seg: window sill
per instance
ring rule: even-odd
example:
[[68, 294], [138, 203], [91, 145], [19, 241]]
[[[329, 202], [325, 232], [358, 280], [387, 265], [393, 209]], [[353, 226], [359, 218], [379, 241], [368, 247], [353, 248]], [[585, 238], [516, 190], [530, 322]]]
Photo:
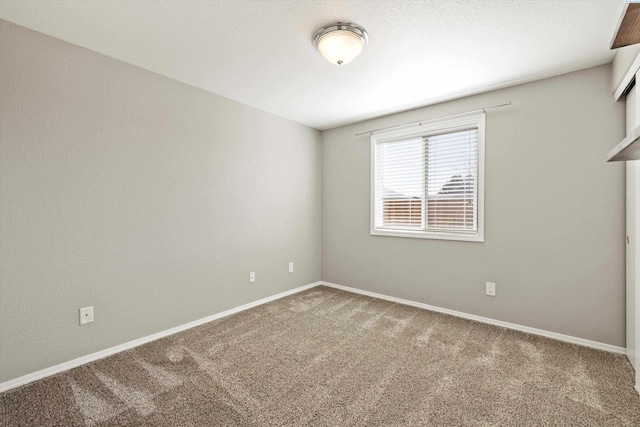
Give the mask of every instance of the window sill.
[[372, 229], [369, 235], [376, 236], [396, 237], [441, 240], [447, 240], [462, 241], [484, 243], [484, 237], [482, 233], [470, 235], [465, 235], [443, 232], [424, 232], [396, 230], [392, 230]]

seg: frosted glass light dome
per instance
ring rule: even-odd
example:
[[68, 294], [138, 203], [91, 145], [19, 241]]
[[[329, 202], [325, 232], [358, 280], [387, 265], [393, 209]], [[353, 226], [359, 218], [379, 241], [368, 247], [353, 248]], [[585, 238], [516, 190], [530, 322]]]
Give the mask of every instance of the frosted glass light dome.
[[314, 41], [319, 52], [330, 62], [334, 64], [341, 65], [349, 63], [354, 59], [362, 52], [368, 41], [368, 36], [364, 28], [356, 24], [350, 23], [339, 23], [327, 25], [317, 30], [314, 36]]

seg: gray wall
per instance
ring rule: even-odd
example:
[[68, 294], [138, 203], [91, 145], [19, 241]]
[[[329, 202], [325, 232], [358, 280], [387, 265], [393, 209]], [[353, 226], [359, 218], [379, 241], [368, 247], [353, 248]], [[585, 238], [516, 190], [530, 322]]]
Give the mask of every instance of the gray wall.
[[[320, 279], [327, 281], [615, 345], [624, 346], [624, 165], [604, 163], [605, 154], [624, 136], [624, 105], [611, 101], [609, 65], [335, 129], [320, 132], [0, 20], [0, 328], [0, 382], [8, 380]], [[513, 107], [490, 111], [487, 119], [485, 244], [369, 236], [369, 137], [354, 137], [360, 131], [473, 109], [511, 99]], [[96, 323], [78, 327], [78, 307], [94, 305]], [[497, 298], [484, 297], [484, 281], [497, 281]], [[248, 284], [248, 271], [257, 271], [257, 284]], [[287, 262], [295, 261], [295, 273], [287, 273]]]
[[[185, 323], [320, 279], [321, 137], [317, 131], [0, 20], [0, 195], [0, 382]], [[96, 323], [78, 326], [78, 308], [94, 305]], [[248, 284], [248, 271], [257, 271], [257, 284]], [[288, 261], [295, 261], [295, 273], [288, 274]]]
[[[518, 324], [619, 346], [625, 345], [624, 266], [624, 165], [605, 163], [606, 153], [624, 137], [624, 103], [614, 103], [611, 94], [610, 65], [594, 68], [323, 132], [323, 155], [322, 278], [326, 281]], [[512, 100], [513, 106], [488, 111], [486, 126], [485, 243], [479, 243], [369, 236], [370, 141], [368, 136], [354, 137], [356, 132], [476, 109]], [[484, 295], [484, 281], [497, 282], [497, 296], [493, 298]]]

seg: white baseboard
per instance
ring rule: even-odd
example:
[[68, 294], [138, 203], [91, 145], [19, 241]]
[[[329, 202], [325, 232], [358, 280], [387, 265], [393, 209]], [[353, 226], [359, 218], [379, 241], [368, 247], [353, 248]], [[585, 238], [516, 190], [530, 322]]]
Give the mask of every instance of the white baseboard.
[[[65, 371], [147, 343], [251, 308], [315, 287], [321, 285], [389, 301], [451, 315], [480, 322], [547, 337], [571, 343], [619, 354], [626, 354], [626, 349], [624, 348], [580, 338], [519, 325], [421, 303], [349, 287], [329, 282], [319, 281], [249, 303], [200, 319], [97, 352], [1, 383], [0, 384], [0, 393]], [[640, 389], [637, 385], [635, 389], [640, 393]]]
[[0, 384], [0, 393], [68, 370], [106, 357], [159, 339], [242, 311], [297, 293], [317, 286], [321, 284], [319, 281], [296, 288], [224, 311], [204, 318], [200, 319], [172, 328], [122, 344], [66, 362], [57, 365], [1, 383]]
[[451, 315], [467, 319], [529, 333], [584, 346], [619, 354], [626, 354], [625, 348], [580, 338], [534, 328], [497, 320], [439, 307], [394, 297], [345, 286], [329, 282], [322, 281], [321, 284], [330, 287], [346, 291], [402, 304]]

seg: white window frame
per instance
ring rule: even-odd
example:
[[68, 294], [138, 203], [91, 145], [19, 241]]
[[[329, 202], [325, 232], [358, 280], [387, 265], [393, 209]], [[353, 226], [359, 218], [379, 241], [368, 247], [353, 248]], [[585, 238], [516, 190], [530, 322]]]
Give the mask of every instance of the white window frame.
[[[485, 159], [485, 113], [480, 113], [456, 118], [437, 120], [425, 124], [408, 127], [398, 130], [382, 131], [371, 135], [371, 165], [370, 198], [370, 235], [430, 239], [476, 242], [484, 242], [484, 181]], [[459, 233], [452, 231], [402, 230], [390, 230], [376, 227], [376, 143], [408, 137], [425, 136], [454, 132], [459, 129], [469, 129], [470, 126], [478, 129], [477, 201], [477, 234]]]

